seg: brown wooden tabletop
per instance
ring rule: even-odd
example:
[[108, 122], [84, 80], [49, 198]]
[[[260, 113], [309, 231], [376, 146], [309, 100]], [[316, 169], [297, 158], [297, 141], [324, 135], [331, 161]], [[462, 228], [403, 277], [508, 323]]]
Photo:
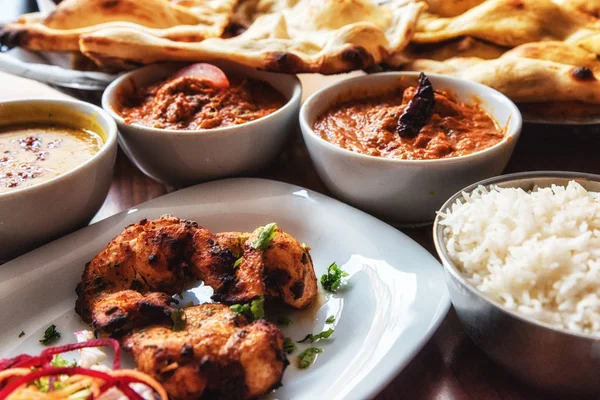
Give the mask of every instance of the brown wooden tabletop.
[[[531, 400], [554, 399], [552, 395], [527, 387], [514, 379], [484, 355], [467, 337], [454, 311], [451, 309], [438, 331], [413, 360], [375, 399], [440, 400], [470, 399], [474, 400], [523, 399]], [[600, 126], [576, 127], [526, 125], [505, 173], [534, 170], [558, 170], [600, 173]], [[118, 156], [113, 183], [106, 201], [97, 216], [96, 221], [174, 190], [146, 177], [120, 152]], [[268, 168], [257, 176], [296, 184], [329, 195], [313, 168], [301, 138], [297, 136], [289, 143], [280, 157]], [[434, 254], [431, 231], [431, 226], [401, 230]]]

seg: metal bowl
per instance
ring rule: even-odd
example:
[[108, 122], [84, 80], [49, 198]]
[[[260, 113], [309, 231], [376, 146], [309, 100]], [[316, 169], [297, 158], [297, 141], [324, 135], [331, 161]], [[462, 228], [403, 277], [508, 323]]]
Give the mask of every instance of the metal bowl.
[[[433, 231], [435, 248], [444, 266], [446, 279], [452, 303], [469, 336], [488, 356], [525, 382], [554, 393], [569, 394], [600, 394], [600, 380], [597, 375], [600, 368], [600, 338], [589, 335], [574, 333], [555, 328], [547, 324], [527, 318], [507, 309], [497, 302], [487, 297], [465, 280], [447, 253], [443, 238], [443, 228], [438, 215], [434, 222]], [[439, 210], [444, 211], [462, 197], [462, 192], [471, 192], [479, 185], [487, 186], [514, 187], [530, 190], [536, 186], [547, 187], [553, 184], [565, 185], [571, 180], [575, 180], [588, 190], [600, 192], [600, 176], [585, 173], [548, 171], [511, 174], [484, 180], [469, 186], [453, 196]]]

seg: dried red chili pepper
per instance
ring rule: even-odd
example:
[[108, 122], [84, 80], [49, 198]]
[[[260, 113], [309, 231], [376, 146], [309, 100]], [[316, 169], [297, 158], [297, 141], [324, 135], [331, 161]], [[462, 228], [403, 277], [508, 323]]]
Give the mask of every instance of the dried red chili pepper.
[[401, 137], [411, 138], [415, 137], [431, 118], [435, 104], [434, 90], [431, 83], [428, 78], [424, 73], [420, 73], [418, 86], [415, 94], [408, 104], [401, 116], [398, 119], [396, 131]]

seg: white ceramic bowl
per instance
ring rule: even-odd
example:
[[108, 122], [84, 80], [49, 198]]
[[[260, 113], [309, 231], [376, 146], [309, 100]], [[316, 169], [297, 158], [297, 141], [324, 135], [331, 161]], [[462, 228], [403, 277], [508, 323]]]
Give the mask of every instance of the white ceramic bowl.
[[334, 195], [346, 202], [393, 223], [401, 225], [421, 224], [431, 222], [436, 212], [446, 199], [462, 188], [480, 180], [501, 174], [509, 160], [521, 130], [522, 122], [521, 116], [515, 104], [499, 92], [481, 84], [460, 79], [433, 74], [427, 74], [436, 90], [448, 90], [455, 94], [458, 100], [469, 103], [476, 101], [506, 130], [505, 139], [491, 147], [469, 155], [452, 158], [433, 160], [402, 160], [364, 155], [337, 146], [321, 138], [312, 128], [317, 117], [321, 115], [331, 106], [341, 99], [347, 99], [367, 94], [380, 93], [403, 84], [417, 85], [418, 72], [392, 72], [357, 77], [334, 84], [315, 93], [303, 105], [300, 112], [300, 126], [311, 158], [321, 179]]
[[282, 108], [262, 118], [236, 126], [203, 130], [174, 130], [150, 128], [135, 124], [126, 124], [121, 116], [114, 109], [119, 96], [127, 95], [133, 88], [147, 85], [169, 76], [185, 65], [179, 64], [160, 64], [148, 66], [131, 72], [117, 79], [105, 90], [102, 100], [102, 107], [116, 120], [120, 133], [119, 139], [121, 146], [132, 162], [146, 174], [158, 181], [176, 186], [185, 186], [214, 179], [237, 175], [250, 174], [267, 166], [280, 152], [290, 133], [297, 128], [297, 120], [301, 97], [301, 84], [295, 76], [261, 71], [231, 63], [215, 62], [227, 74], [233, 73], [267, 82], [281, 93], [288, 101]]
[[73, 100], [55, 100], [24, 100], [0, 102], [0, 126], [15, 124], [40, 123], [52, 123], [65, 124], [78, 128], [92, 129], [101, 135], [104, 143], [101, 149], [88, 160], [74, 169], [47, 181], [31, 186], [0, 194], [0, 261], [11, 259], [31, 249], [86, 225], [93, 217], [104, 202], [112, 180], [117, 148], [117, 130], [115, 122], [100, 108], [85, 102]]

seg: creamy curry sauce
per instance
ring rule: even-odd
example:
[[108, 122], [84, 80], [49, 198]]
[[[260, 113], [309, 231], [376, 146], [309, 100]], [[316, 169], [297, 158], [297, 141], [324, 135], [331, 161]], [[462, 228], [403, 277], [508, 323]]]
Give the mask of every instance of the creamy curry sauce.
[[368, 96], [351, 99], [337, 103], [318, 118], [314, 125], [314, 131], [324, 139], [343, 148], [367, 155], [408, 160], [427, 160], [453, 157], [465, 155], [480, 151], [496, 144], [503, 140], [505, 136], [504, 130], [499, 127], [492, 117], [476, 104], [472, 105], [457, 101], [451, 93], [444, 91], [435, 91], [435, 106], [431, 118], [415, 137], [401, 137], [395, 131], [398, 119], [416, 92], [415, 86], [404, 89], [399, 88], [379, 96]]
[[57, 125], [14, 125], [0, 128], [0, 194], [21, 188], [32, 186], [51, 179], [69, 171], [85, 162], [101, 149], [103, 142], [99, 135], [88, 130], [78, 129]]

